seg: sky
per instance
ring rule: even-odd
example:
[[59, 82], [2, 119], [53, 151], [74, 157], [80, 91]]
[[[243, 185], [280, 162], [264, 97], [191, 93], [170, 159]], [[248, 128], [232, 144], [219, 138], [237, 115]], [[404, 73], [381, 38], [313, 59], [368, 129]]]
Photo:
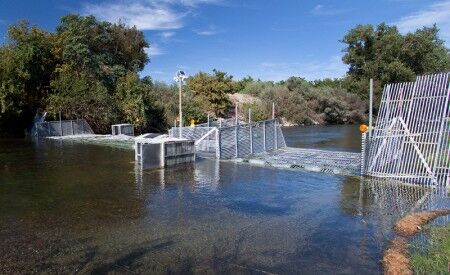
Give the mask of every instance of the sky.
[[150, 75], [153, 79], [170, 82], [177, 70], [182, 69], [190, 76], [200, 71], [211, 72], [212, 68], [224, 71], [239, 79], [249, 75], [256, 79], [279, 81], [292, 76], [299, 76], [310, 80], [341, 77], [346, 74], [347, 66], [341, 62], [343, 45], [340, 41], [349, 30], [359, 24], [377, 24], [384, 22], [397, 25], [403, 34], [436, 23], [441, 30], [441, 36], [450, 47], [450, 0], [342, 0], [338, 1], [326, 0], [246, 0], [111, 0], [107, 1], [93, 0], [0, 0], [0, 43], [7, 41], [6, 32], [9, 25], [25, 18], [31, 23], [53, 32], [62, 16], [69, 13], [76, 13], [84, 15], [95, 15], [98, 19], [114, 22], [120, 20], [143, 31], [151, 47], [147, 49], [150, 59], [140, 76]]

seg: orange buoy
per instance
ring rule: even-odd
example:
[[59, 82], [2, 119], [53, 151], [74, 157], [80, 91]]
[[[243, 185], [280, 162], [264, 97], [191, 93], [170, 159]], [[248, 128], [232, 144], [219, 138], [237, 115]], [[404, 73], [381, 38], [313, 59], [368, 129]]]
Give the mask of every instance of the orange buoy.
[[367, 132], [369, 129], [369, 127], [365, 124], [361, 124], [359, 127], [360, 132], [363, 133]]

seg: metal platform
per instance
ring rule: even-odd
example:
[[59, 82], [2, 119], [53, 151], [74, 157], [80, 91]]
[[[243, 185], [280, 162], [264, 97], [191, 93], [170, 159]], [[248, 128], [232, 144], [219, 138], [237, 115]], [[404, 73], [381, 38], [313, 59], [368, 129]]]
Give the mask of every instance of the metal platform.
[[310, 171], [323, 172], [332, 174], [353, 175], [360, 175], [360, 164], [361, 154], [359, 153], [331, 151], [311, 149], [295, 148], [287, 147], [276, 151], [259, 154], [245, 159], [240, 160], [251, 164], [288, 169], [300, 169]]

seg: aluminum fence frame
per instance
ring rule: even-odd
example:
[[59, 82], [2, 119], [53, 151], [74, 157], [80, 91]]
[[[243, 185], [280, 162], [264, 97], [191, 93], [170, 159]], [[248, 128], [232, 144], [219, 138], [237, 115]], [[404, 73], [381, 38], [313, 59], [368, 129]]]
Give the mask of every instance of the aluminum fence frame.
[[77, 135], [86, 134], [94, 134], [94, 133], [87, 121], [83, 119], [79, 119], [75, 120], [71, 120], [51, 121], [47, 121], [35, 123], [32, 130], [32, 135], [38, 138], [42, 137], [61, 136]]
[[284, 148], [286, 148], [286, 143], [280, 125], [276, 119], [241, 124], [239, 123], [232, 125], [232, 119], [212, 122], [208, 125], [223, 125], [226, 127], [208, 127], [207, 124], [202, 124], [195, 127], [175, 127], [169, 130], [169, 136], [174, 137], [179, 137], [196, 140], [196, 149], [201, 156], [202, 153], [211, 155], [215, 154], [215, 158], [222, 159], [244, 158], [252, 155]]
[[416, 82], [388, 84], [384, 88], [378, 117], [370, 139], [367, 134], [363, 134], [362, 159], [361, 168], [364, 175], [382, 178], [391, 178], [414, 184], [423, 184], [428, 186], [443, 185], [450, 186], [450, 112], [449, 108], [450, 88], [450, 72], [437, 74], [418, 76]]

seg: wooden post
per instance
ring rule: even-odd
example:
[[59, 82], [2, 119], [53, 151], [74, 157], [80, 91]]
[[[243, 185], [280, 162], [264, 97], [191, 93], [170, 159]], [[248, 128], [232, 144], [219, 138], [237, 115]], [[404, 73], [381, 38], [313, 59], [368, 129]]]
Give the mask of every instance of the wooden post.
[[73, 120], [71, 120], [71, 125], [72, 135], [74, 135], [74, 129]]
[[208, 112], [207, 117], [207, 126], [209, 129], [210, 125], [210, 115]]

